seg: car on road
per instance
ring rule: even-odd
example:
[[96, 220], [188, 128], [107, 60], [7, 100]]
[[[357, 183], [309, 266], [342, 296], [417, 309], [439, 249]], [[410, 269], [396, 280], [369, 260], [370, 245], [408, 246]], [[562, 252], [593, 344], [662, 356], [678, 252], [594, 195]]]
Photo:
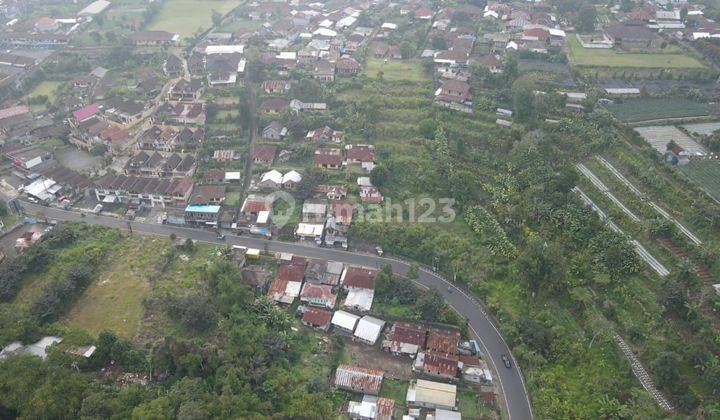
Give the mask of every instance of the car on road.
[[510, 369], [512, 366], [509, 356], [507, 354], [503, 354], [501, 357], [502, 360], [506, 368]]
[[220, 234], [216, 236], [217, 240], [225, 240], [225, 236], [224, 234]]

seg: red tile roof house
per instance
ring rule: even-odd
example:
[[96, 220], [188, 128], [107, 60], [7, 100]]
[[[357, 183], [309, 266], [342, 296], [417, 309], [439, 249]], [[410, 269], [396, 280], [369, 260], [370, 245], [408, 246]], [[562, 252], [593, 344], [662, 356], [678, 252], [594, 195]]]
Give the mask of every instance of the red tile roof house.
[[341, 276], [340, 282], [344, 289], [359, 288], [370, 289], [374, 290], [374, 280], [377, 274], [376, 270], [360, 267], [348, 266]]
[[210, 183], [208, 184], [216, 183], [220, 183], [224, 182], [225, 178], [225, 171], [217, 169], [218, 170], [209, 170], [204, 172], [202, 177], [204, 183]]
[[550, 38], [550, 34], [547, 30], [540, 28], [531, 28], [533, 29], [528, 29], [523, 32], [522, 36], [522, 40], [531, 41], [545, 41]]
[[326, 148], [324, 149], [316, 149], [314, 156], [314, 163], [317, 168], [324, 169], [340, 169], [342, 166], [342, 153], [341, 149], [332, 149]]
[[261, 112], [266, 115], [271, 115], [280, 114], [287, 107], [288, 103], [285, 99], [279, 98], [271, 98], [263, 101], [260, 106]]
[[250, 194], [245, 200], [241, 208], [241, 213], [247, 216], [252, 215], [256, 216], [259, 212], [264, 211], [268, 211], [272, 210], [272, 199], [268, 197], [254, 195]]
[[333, 287], [330, 285], [315, 284], [313, 283], [305, 282], [300, 295], [300, 300], [313, 306], [324, 307], [330, 309], [334, 308], [336, 302], [337, 296], [333, 294]]
[[376, 369], [370, 369], [343, 364], [336, 369], [333, 383], [336, 388], [342, 389], [354, 392], [359, 392], [365, 394], [378, 395], [380, 390], [384, 374], [384, 372]]
[[304, 325], [316, 328], [327, 331], [329, 328], [333, 313], [331, 311], [323, 309], [310, 307], [305, 307], [303, 310], [301, 321]]
[[346, 153], [346, 166], [355, 165], [360, 165], [365, 170], [370, 171], [373, 169], [375, 161], [374, 149], [373, 145], [358, 144], [358, 145], [345, 145]]
[[435, 95], [437, 100], [445, 102], [454, 102], [464, 104], [471, 101], [470, 87], [468, 83], [457, 80], [446, 80], [438, 90]]
[[285, 94], [290, 88], [290, 82], [283, 80], [265, 80], [263, 83], [263, 89], [266, 93], [271, 94]]
[[336, 70], [338, 74], [343, 75], [354, 75], [360, 72], [360, 64], [353, 58], [347, 57], [343, 57], [338, 60], [336, 64]]
[[89, 120], [99, 114], [99, 104], [92, 104], [87, 106], [80, 109], [76, 110], [72, 113], [74, 123], [77, 125], [88, 120]]
[[424, 348], [428, 329], [424, 325], [401, 322], [396, 322], [387, 334], [385, 339], [382, 343], [382, 349], [396, 355], [409, 355], [413, 358], [417, 352]]
[[253, 154], [253, 159], [255, 164], [271, 165], [274, 161], [277, 150], [277, 146], [267, 145], [259, 145], [254, 149]]
[[448, 330], [443, 330], [435, 328], [431, 328], [429, 331], [426, 348], [430, 352], [450, 354], [456, 354], [458, 345], [460, 340], [460, 334], [458, 331]]

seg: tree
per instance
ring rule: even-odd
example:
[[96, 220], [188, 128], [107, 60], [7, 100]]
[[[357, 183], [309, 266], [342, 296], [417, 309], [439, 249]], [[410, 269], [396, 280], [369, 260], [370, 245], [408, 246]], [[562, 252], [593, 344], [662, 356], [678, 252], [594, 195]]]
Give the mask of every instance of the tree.
[[306, 199], [311, 197], [315, 194], [315, 190], [318, 185], [321, 184], [327, 180], [327, 174], [324, 172], [316, 168], [309, 168], [304, 171], [302, 180], [298, 184], [296, 187], [296, 192], [301, 199]]
[[653, 373], [653, 377], [661, 387], [669, 388], [675, 385], [679, 379], [679, 356], [674, 352], [668, 351], [662, 353], [655, 359], [651, 362], [650, 368]]
[[513, 100], [513, 105], [515, 116], [519, 121], [526, 122], [530, 121], [534, 116], [533, 102], [535, 87], [533, 82], [530, 78], [522, 77], [512, 83], [511, 91]]
[[414, 54], [414, 48], [412, 44], [408, 41], [404, 41], [400, 44], [399, 48], [401, 56], [403, 59], [407, 59], [411, 58]]
[[442, 312], [445, 306], [444, 300], [438, 289], [433, 288], [428, 291], [421, 294], [416, 303], [415, 308], [422, 319], [428, 321], [436, 320], [437, 318]]
[[595, 28], [595, 24], [597, 17], [597, 11], [595, 7], [592, 3], [584, 3], [580, 8], [578, 13], [577, 30], [580, 32], [589, 33], [594, 32]]
[[105, 144], [99, 143], [94, 145], [93, 146], [90, 150], [90, 153], [94, 156], [103, 156], [107, 151], [107, 147]]
[[377, 187], [381, 187], [385, 185], [389, 179], [390, 175], [390, 171], [388, 170], [386, 166], [380, 164], [375, 166], [372, 170], [370, 174], [370, 178], [373, 185]]
[[438, 50], [447, 50], [448, 48], [448, 42], [446, 38], [443, 36], [437, 35], [432, 38], [431, 44], [433, 49]]
[[223, 18], [222, 14], [219, 12], [213, 9], [211, 13], [211, 17], [213, 24], [214, 27], [217, 27], [221, 25]]

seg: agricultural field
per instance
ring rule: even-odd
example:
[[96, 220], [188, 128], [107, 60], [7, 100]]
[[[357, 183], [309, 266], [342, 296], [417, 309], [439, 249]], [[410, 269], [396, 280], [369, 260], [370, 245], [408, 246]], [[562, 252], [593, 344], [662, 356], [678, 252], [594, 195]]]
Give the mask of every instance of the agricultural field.
[[425, 72], [420, 62], [413, 60], [389, 60], [387, 63], [380, 59], [368, 58], [367, 62], [362, 73], [371, 78], [378, 78], [381, 71], [382, 73], [382, 78], [389, 81], [425, 82], [429, 82], [430, 78]]
[[693, 162], [679, 167], [680, 171], [695, 183], [716, 201], [720, 201], [720, 162], [713, 160], [707, 160], [703, 161]]
[[206, 1], [184, 0], [168, 0], [165, 1], [159, 14], [153, 23], [150, 24], [147, 29], [152, 30], [164, 30], [169, 32], [176, 33], [185, 38], [191, 37], [200, 30], [209, 29], [212, 25], [212, 12], [214, 10], [224, 15], [242, 2], [238, 0], [218, 0]]
[[658, 153], [663, 154], [666, 152], [668, 143], [672, 141], [681, 147], [689, 153], [704, 153], [704, 148], [683, 132], [674, 126], [647, 126], [645, 127], [638, 127], [634, 130], [639, 133]]
[[701, 135], [710, 135], [719, 130], [720, 130], [720, 122], [709, 122], [705, 123], [687, 124], [681, 127], [691, 133]]
[[678, 49], [665, 48], [664, 52], [652, 53], [624, 53], [608, 49], [588, 49], [583, 47], [574, 36], [567, 37], [570, 50], [570, 56], [572, 63], [578, 66], [589, 67], [618, 67], [641, 68], [662, 68], [666, 69], [689, 68], [693, 69], [704, 68], [704, 64], [695, 58], [683, 53]]
[[705, 104], [685, 99], [635, 99], [627, 100], [623, 102], [604, 105], [606, 109], [612, 113], [617, 118], [622, 121], [631, 123], [645, 121], [678, 118], [697, 117], [710, 115], [710, 111]]

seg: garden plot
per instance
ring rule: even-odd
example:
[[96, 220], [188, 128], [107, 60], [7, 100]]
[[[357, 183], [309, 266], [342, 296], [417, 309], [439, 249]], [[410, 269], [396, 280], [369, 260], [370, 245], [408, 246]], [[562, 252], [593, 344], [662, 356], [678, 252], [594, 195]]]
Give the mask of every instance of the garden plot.
[[664, 277], [668, 275], [669, 271], [651, 254], [636, 240], [629, 237], [613, 222], [607, 217], [606, 213], [601, 209], [578, 187], [574, 187], [574, 191], [580, 196], [581, 200], [595, 212], [597, 213], [601, 220], [606, 223], [606, 226], [616, 233], [626, 237], [639, 257], [647, 263], [659, 276]]
[[695, 155], [704, 155], [705, 151], [703, 147], [676, 127], [672, 126], [649, 126], [645, 127], [638, 127], [634, 130], [639, 133], [643, 138], [646, 141], [661, 154], [665, 153], [667, 149], [667, 145], [670, 141], [674, 141], [678, 145], [690, 154]]
[[686, 130], [694, 134], [701, 135], [712, 135], [715, 131], [720, 130], [720, 122], [707, 122], [709, 123], [704, 123], [688, 124], [681, 126]]
[[642, 99], [631, 99], [604, 105], [615, 117], [622, 121], [630, 123], [658, 120], [709, 116], [711, 112], [708, 106], [703, 103], [686, 99], [678, 98], [667, 99], [663, 98], [644, 98]]
[[701, 245], [702, 241], [688, 229], [658, 205], [652, 201], [647, 200], [646, 196], [623, 175], [608, 161], [601, 156], [596, 156], [597, 160], [599, 161], [614, 175], [629, 189], [639, 198], [644, 201], [659, 214], [666, 219], [674, 223], [678, 229], [696, 245]]
[[677, 167], [679, 170], [694, 182], [714, 200], [720, 203], [720, 162], [716, 160], [701, 160], [703, 161], [690, 162], [689, 164]]

